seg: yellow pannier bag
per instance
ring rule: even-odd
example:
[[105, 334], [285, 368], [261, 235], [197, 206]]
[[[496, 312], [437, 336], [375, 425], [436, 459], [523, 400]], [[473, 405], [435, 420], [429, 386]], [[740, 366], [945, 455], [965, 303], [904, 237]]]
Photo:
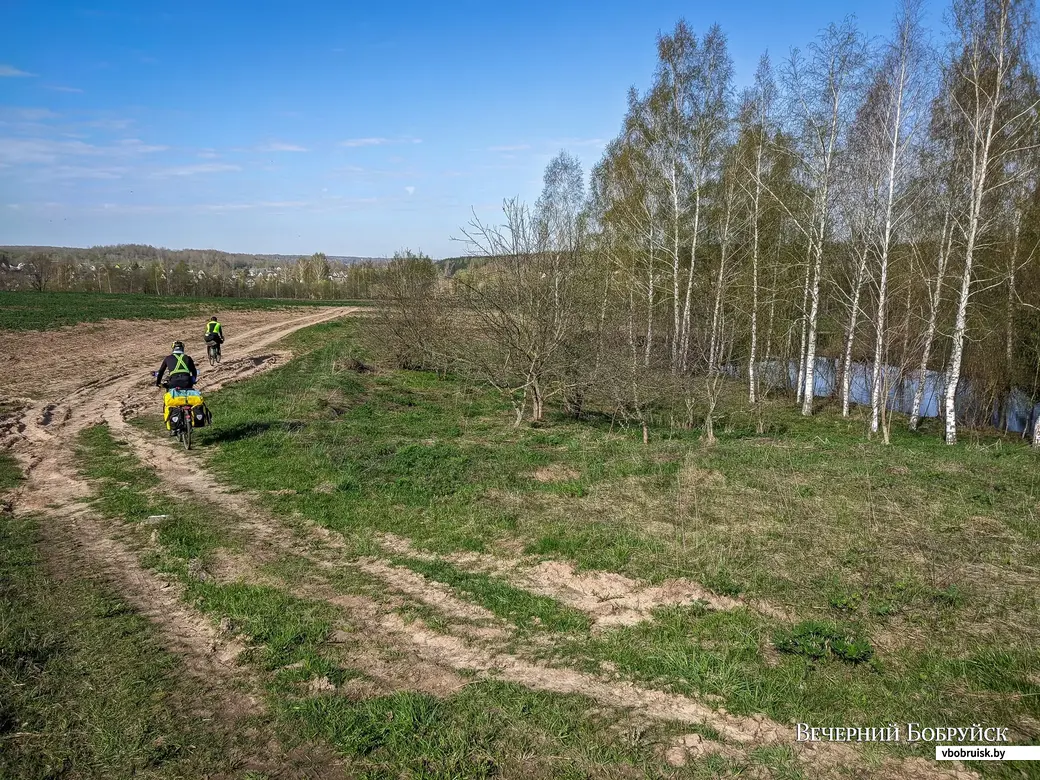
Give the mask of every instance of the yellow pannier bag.
[[187, 405], [194, 406], [204, 403], [204, 399], [198, 391], [191, 390], [166, 391], [164, 398], [164, 403], [166, 407]]
[[204, 400], [198, 390], [173, 390], [165, 392], [164, 399], [164, 422], [169, 430], [169, 416], [171, 407], [184, 406], [194, 407], [203, 404]]

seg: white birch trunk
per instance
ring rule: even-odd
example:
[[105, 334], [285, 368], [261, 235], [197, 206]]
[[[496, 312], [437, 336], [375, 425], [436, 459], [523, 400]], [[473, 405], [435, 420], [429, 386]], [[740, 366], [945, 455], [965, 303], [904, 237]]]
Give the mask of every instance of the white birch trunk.
[[806, 340], [807, 336], [807, 324], [808, 320], [807, 313], [808, 299], [812, 266], [812, 255], [814, 247], [814, 236], [810, 231], [806, 260], [806, 269], [803, 287], [803, 294], [801, 310], [801, 332], [799, 350], [799, 359], [796, 392], [796, 402], [801, 403], [804, 390]]
[[802, 416], [811, 416], [813, 412], [814, 396], [815, 361], [816, 355], [817, 333], [820, 299], [820, 288], [825, 220], [821, 222], [820, 236], [816, 246], [808, 323], [808, 332], [806, 340], [804, 389], [802, 400]]
[[757, 151], [756, 161], [755, 192], [753, 198], [753, 208], [752, 223], [753, 227], [752, 248], [752, 303], [750, 329], [750, 349], [748, 373], [749, 391], [749, 401], [752, 405], [756, 403], [756, 385], [757, 381], [756, 372], [759, 295], [759, 211], [761, 189], [762, 147], [760, 142]]
[[918, 373], [918, 383], [914, 396], [909, 423], [910, 430], [917, 430], [920, 420], [928, 366], [936, 332], [942, 289], [945, 279], [947, 262], [952, 251], [953, 229], [949, 208], [947, 209], [944, 220], [943, 232], [939, 250], [937, 273], [934, 284], [929, 286], [929, 315]]
[[725, 270], [728, 257], [732, 211], [732, 191], [727, 196], [727, 202], [722, 230], [719, 265], [715, 288], [715, 292], [710, 340], [708, 373], [713, 374], [717, 372], [721, 360], [722, 344], [722, 305], [724, 294]]
[[654, 298], [655, 294], [654, 271], [654, 259], [652, 246], [651, 245], [650, 264], [647, 282], [648, 289], [647, 310], [646, 342], [644, 349], [644, 367], [649, 367], [651, 361], [653, 333]]
[[[1001, 102], [1008, 31], [1008, 8], [1002, 5], [996, 49], [997, 62], [994, 94], [990, 97], [984, 113], [978, 108], [975, 117], [975, 137], [972, 148], [971, 187], [971, 199], [966, 233], [965, 260], [952, 340], [949, 380], [944, 392], [945, 422], [945, 441], [947, 445], [956, 445], [957, 431], [955, 402], [963, 357], [967, 309], [971, 293], [974, 253], [980, 229], [982, 203], [992, 148], [998, 108]], [[986, 125], [980, 144], [979, 127], [984, 121]], [[979, 92], [981, 88], [976, 80], [976, 106], [980, 99]]]
[[[677, 373], [681, 367], [680, 354], [682, 339], [680, 335], [680, 264], [678, 226], [678, 199], [675, 167], [673, 162], [671, 182], [675, 224], [674, 223], [672, 256], [673, 266], [673, 306], [674, 330], [672, 348], [672, 373]], [[692, 266], [690, 272], [692, 278]]]
[[850, 392], [852, 357], [858, 320], [863, 283], [864, 283], [868, 251], [867, 245], [864, 244], [858, 265], [847, 333], [841, 374], [842, 378], [841, 396], [842, 400], [842, 417], [848, 417], [850, 413]]
[[690, 265], [684, 304], [681, 329], [682, 335], [680, 346], [680, 357], [679, 364], [682, 371], [686, 370], [688, 366], [687, 362], [689, 349], [691, 317], [691, 300], [699, 230], [700, 200], [699, 181], [694, 197], [694, 215], [690, 255]]

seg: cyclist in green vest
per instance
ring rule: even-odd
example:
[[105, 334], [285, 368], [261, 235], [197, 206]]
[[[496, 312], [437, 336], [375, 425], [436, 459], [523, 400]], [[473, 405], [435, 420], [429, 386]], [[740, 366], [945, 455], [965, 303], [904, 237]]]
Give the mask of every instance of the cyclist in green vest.
[[225, 338], [222, 326], [215, 315], [207, 323], [206, 327], [205, 340], [208, 344], [216, 344], [217, 353], [219, 356], [221, 346], [224, 342]]
[[173, 343], [172, 353], [164, 359], [156, 375], [156, 387], [161, 386], [164, 374], [167, 374], [167, 386], [171, 389], [191, 389], [194, 385], [198, 375], [197, 369], [194, 362], [190, 356], [184, 353], [184, 345], [180, 340]]

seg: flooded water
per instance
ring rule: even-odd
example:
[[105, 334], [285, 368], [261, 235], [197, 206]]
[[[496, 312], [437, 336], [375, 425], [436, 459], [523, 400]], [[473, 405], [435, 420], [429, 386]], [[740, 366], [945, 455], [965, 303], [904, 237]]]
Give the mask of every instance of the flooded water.
[[[903, 374], [895, 366], [884, 366], [882, 370], [883, 381], [890, 387], [886, 406], [891, 410], [910, 415], [915, 394], [923, 380], [924, 386], [920, 413], [922, 417], [938, 417], [945, 385], [944, 375], [935, 371], [926, 371], [922, 379], [916, 371]], [[1016, 389], [1003, 399], [1008, 430], [1020, 433], [1029, 429], [1040, 410], [1040, 404], [1034, 404], [1026, 393]], [[797, 385], [798, 366], [796, 361], [774, 360], [758, 364], [758, 370], [761, 381], [775, 388], [785, 388], [793, 391]], [[830, 397], [838, 394], [838, 360], [822, 357], [815, 360], [814, 397]], [[869, 405], [872, 385], [872, 363], [853, 363], [850, 372], [850, 399], [854, 404]], [[978, 398], [972, 391], [970, 383], [962, 380], [959, 386], [956, 404], [958, 417], [978, 419], [988, 411], [981, 406], [990, 402]], [[989, 410], [992, 425], [997, 426], [1003, 424], [999, 403]], [[730, 367], [731, 376], [739, 373]]]

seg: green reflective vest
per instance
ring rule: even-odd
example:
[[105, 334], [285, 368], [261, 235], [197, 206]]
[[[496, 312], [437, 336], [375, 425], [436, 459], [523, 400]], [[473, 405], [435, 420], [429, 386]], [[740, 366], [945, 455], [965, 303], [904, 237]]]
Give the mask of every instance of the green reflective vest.
[[181, 353], [172, 353], [176, 360], [176, 366], [169, 372], [170, 376], [181, 373], [192, 374], [185, 362], [185, 355]]
[[207, 325], [206, 335], [216, 334], [221, 336], [222, 332], [222, 327], [219, 322], [209, 321]]

